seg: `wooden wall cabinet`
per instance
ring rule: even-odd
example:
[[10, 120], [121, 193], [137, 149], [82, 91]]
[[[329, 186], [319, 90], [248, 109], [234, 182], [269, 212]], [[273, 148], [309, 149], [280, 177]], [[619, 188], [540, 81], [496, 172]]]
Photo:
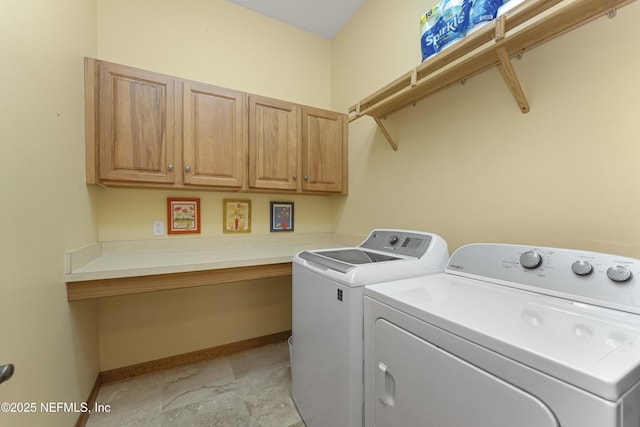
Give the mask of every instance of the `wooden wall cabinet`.
[[183, 82], [183, 156], [184, 184], [221, 187], [243, 188], [245, 180], [246, 133], [244, 123], [245, 93], [196, 82]]
[[324, 194], [347, 193], [347, 115], [299, 105], [112, 63], [85, 58], [86, 136], [87, 183], [111, 186], [239, 191]]
[[99, 82], [97, 96], [97, 129], [96, 136], [100, 142], [98, 148], [97, 176], [98, 180], [161, 183], [173, 183], [175, 179], [175, 171], [171, 165], [175, 164], [175, 150], [178, 131], [175, 115], [176, 81], [169, 77], [110, 63], [98, 63], [97, 68]]
[[302, 107], [302, 171], [303, 175], [302, 188], [305, 191], [332, 192], [341, 192], [346, 193], [348, 189], [347, 166], [347, 124], [348, 120], [346, 115], [330, 111], [307, 107]]
[[249, 187], [259, 189], [270, 189], [294, 191], [298, 189], [299, 183], [298, 175], [300, 174], [299, 131], [300, 112], [297, 105], [284, 101], [257, 96], [249, 96]]
[[347, 115], [259, 96], [249, 96], [249, 187], [257, 189], [270, 189], [314, 193], [347, 193], [348, 187]]
[[118, 186], [188, 188], [194, 187], [236, 189], [245, 188], [246, 133], [244, 129], [245, 94], [224, 88], [180, 79], [135, 68], [86, 58], [87, 96], [87, 182]]

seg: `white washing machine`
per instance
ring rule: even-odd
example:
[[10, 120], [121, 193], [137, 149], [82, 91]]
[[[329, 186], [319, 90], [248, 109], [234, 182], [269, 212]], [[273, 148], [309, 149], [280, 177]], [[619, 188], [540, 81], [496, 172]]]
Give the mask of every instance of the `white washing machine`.
[[639, 427], [640, 420], [640, 260], [590, 252], [508, 245], [477, 244], [462, 247], [453, 254], [444, 273], [368, 286], [365, 290], [365, 421], [367, 426], [412, 427], [419, 426], [454, 427]]
[[300, 252], [293, 258], [292, 352], [291, 356], [292, 396], [307, 427], [361, 427], [363, 422], [363, 285], [402, 278], [431, 274], [443, 271], [449, 256], [446, 242], [436, 234], [413, 231], [376, 229], [372, 231], [366, 240], [357, 247]]

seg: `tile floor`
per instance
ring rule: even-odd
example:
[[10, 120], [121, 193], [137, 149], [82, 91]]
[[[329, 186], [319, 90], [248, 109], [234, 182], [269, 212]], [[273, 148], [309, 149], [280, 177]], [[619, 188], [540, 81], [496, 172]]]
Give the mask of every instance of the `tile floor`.
[[86, 427], [178, 426], [265, 427], [305, 427], [291, 398], [288, 343], [284, 341], [222, 357], [102, 385], [96, 403], [110, 406], [110, 412], [91, 414]]

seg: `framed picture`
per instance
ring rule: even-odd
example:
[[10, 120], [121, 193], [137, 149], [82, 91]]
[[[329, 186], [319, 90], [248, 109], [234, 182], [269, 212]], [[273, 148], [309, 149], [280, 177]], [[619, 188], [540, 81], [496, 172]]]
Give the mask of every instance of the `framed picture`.
[[177, 234], [200, 233], [201, 228], [200, 223], [200, 198], [167, 198], [167, 212], [168, 234]]
[[251, 200], [239, 200], [223, 199], [223, 233], [249, 233], [251, 230]]
[[271, 202], [271, 211], [270, 215], [271, 219], [270, 224], [270, 232], [290, 232], [294, 231], [294, 202]]

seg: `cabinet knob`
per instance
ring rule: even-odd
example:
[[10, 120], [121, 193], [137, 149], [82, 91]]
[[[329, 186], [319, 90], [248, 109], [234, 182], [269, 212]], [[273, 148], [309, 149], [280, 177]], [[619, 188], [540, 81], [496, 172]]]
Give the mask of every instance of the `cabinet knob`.
[[188, 165], [186, 165], [184, 169], [186, 172], [190, 172], [191, 171], [191, 167]]
[[174, 166], [173, 164], [169, 164], [167, 167], [168, 171], [172, 171], [174, 170]]
[[304, 180], [308, 180], [308, 176], [306, 174], [304, 177]]
[[295, 174], [291, 177], [295, 180], [297, 180], [297, 174]]

